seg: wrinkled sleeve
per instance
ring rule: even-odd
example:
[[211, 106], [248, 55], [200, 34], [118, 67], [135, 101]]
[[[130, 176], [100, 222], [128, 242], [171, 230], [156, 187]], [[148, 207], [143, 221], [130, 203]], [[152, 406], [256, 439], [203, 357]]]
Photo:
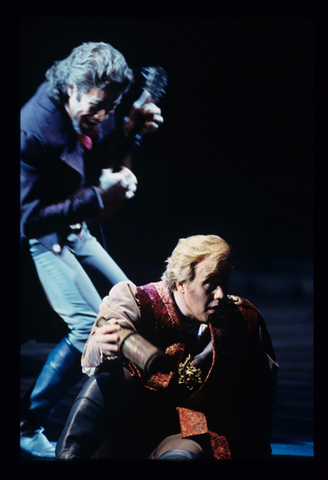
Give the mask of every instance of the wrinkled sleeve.
[[81, 362], [82, 366], [82, 371], [90, 376], [94, 374], [99, 366], [107, 359], [113, 359], [118, 357], [107, 357], [103, 356], [96, 341], [95, 334], [98, 328], [96, 324], [101, 316], [107, 320], [113, 319], [117, 319], [122, 328], [132, 329], [136, 329], [136, 323], [140, 318], [140, 309], [136, 285], [129, 281], [124, 281], [115, 285], [110, 291], [107, 305], [102, 304], [99, 313], [91, 331], [89, 338], [86, 342]]
[[20, 171], [21, 211], [21, 232], [27, 238], [38, 238], [76, 223], [80, 223], [85, 220], [91, 220], [100, 216], [103, 210], [103, 204], [99, 194], [93, 185], [78, 186], [75, 191], [63, 190], [63, 196], [57, 196], [57, 192], [61, 192], [66, 182], [60, 177], [52, 175], [49, 165], [51, 155], [50, 148], [35, 136], [22, 130], [21, 135], [21, 160]]

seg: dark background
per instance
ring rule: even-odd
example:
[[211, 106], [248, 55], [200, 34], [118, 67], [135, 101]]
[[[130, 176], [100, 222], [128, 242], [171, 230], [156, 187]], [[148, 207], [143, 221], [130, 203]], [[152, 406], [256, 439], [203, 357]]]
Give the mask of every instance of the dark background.
[[[124, 204], [115, 216], [103, 225], [109, 252], [132, 280], [139, 284], [157, 280], [165, 267], [164, 263], [180, 237], [196, 234], [219, 234], [231, 244], [236, 273], [231, 280], [231, 292], [251, 300], [261, 311], [268, 325], [279, 365], [276, 424], [273, 440], [279, 444], [293, 445], [297, 455], [311, 455], [313, 431], [313, 199], [315, 64], [314, 47], [316, 30], [313, 18], [246, 18], [127, 18], [93, 17], [47, 18], [22, 18], [21, 27], [21, 106], [31, 97], [54, 61], [64, 59], [75, 46], [87, 41], [102, 41], [110, 43], [124, 54], [131, 68], [160, 64], [168, 73], [169, 85], [161, 106], [165, 122], [157, 133], [147, 137], [134, 158], [133, 167], [139, 182], [136, 196]], [[67, 329], [50, 308], [38, 280], [25, 242], [21, 247], [21, 386], [23, 393], [36, 376], [49, 352]], [[49, 438], [57, 440], [79, 385], [48, 425]]]
[[[231, 244], [236, 271], [253, 269], [253, 274], [278, 265], [285, 270], [311, 259], [313, 251], [314, 57], [315, 21], [310, 18], [181, 18], [38, 17], [21, 19], [21, 106], [29, 99], [43, 80], [45, 72], [55, 61], [65, 58], [75, 46], [87, 41], [102, 41], [110, 43], [123, 53], [132, 68], [159, 64], [168, 72], [169, 84], [161, 105], [165, 123], [156, 134], [147, 137], [135, 156], [133, 166], [139, 182], [136, 196], [122, 206], [118, 213], [103, 226], [109, 252], [133, 281], [140, 283], [156, 280], [164, 270], [164, 262], [180, 237], [196, 234], [219, 234]], [[23, 310], [39, 287], [30, 281], [28, 287], [24, 281], [25, 300]], [[23, 246], [23, 270], [25, 275], [34, 269], [26, 257]]]
[[227, 239], [239, 256], [261, 253], [292, 255], [312, 255], [312, 206], [314, 59], [314, 21], [306, 18], [38, 18], [22, 20], [21, 104], [25, 102], [34, 92], [54, 60], [65, 58], [74, 47], [85, 41], [104, 41], [110, 43], [124, 54], [130, 66], [160, 65], [168, 72], [169, 84], [162, 106], [165, 124], [157, 134], [146, 140], [134, 163], [140, 186], [137, 195], [107, 226], [109, 248], [125, 262], [156, 263], [166, 258], [179, 237], [199, 233], [216, 233]]

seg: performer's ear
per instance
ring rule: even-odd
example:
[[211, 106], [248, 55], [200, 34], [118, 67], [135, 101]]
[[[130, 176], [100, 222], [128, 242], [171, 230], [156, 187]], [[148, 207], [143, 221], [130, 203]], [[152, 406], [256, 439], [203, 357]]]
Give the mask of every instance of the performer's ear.
[[185, 282], [180, 282], [176, 281], [176, 288], [177, 292], [178, 292], [182, 294], [184, 294], [185, 290]]
[[68, 84], [67, 87], [67, 92], [69, 96], [73, 96], [72, 95], [76, 89], [76, 85], [74, 84]]

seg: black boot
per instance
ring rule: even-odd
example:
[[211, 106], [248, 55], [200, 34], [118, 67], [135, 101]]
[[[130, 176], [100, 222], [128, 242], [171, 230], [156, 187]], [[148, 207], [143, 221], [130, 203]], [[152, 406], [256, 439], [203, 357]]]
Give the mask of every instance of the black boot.
[[190, 451], [182, 449], [171, 449], [162, 454], [158, 459], [159, 460], [179, 460], [177, 461], [186, 460], [184, 461], [193, 460], [197, 460], [199, 457], [194, 453]]
[[119, 443], [119, 432], [122, 426], [120, 423], [121, 413], [124, 408], [124, 404], [125, 380], [122, 365], [116, 365], [110, 372], [106, 372], [92, 376], [85, 384], [83, 388], [77, 397], [72, 407], [64, 429], [57, 443], [56, 450], [56, 457], [60, 459], [82, 459], [91, 458], [111, 432], [114, 436], [116, 441]]
[[53, 443], [48, 441], [44, 434], [42, 425], [45, 419], [49, 418], [57, 409], [59, 404], [62, 399], [69, 391], [82, 377], [81, 364], [81, 352], [72, 345], [67, 338], [64, 338], [55, 348], [50, 354], [35, 383], [31, 391], [24, 396], [21, 403], [21, 455], [27, 458], [55, 458], [55, 447]]

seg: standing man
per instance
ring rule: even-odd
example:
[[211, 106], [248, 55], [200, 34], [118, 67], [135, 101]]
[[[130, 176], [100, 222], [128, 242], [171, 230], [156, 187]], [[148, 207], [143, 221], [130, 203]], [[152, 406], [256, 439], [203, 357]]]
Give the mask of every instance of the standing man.
[[[204, 458], [218, 460], [261, 458], [270, 458], [271, 452], [270, 442], [274, 413], [276, 372], [278, 367], [271, 341], [264, 319], [256, 307], [247, 300], [228, 294], [228, 285], [231, 269], [229, 245], [217, 235], [196, 235], [180, 240], [167, 261], [167, 267], [161, 281], [140, 286], [126, 280], [114, 286], [101, 305], [98, 320], [93, 327], [82, 358], [83, 371], [90, 376], [72, 407], [67, 423], [57, 444], [56, 457], [63, 459], [86, 458], [139, 458], [189, 460]], [[166, 356], [159, 362], [159, 352]], [[125, 341], [120, 343], [123, 334]]]
[[122, 54], [109, 44], [89, 42], [75, 48], [67, 58], [54, 64], [46, 73], [46, 80], [21, 110], [21, 234], [27, 239], [40, 281], [51, 306], [68, 325], [70, 331], [49, 356], [32, 389], [22, 401], [21, 422], [21, 453], [28, 457], [54, 457], [54, 447], [43, 433], [42, 422], [54, 412], [63, 397], [81, 376], [81, 354], [99, 310], [101, 297], [95, 285], [111, 286], [128, 278], [88, 229], [87, 222], [99, 220], [115, 202], [134, 196], [138, 180], [129, 169], [122, 165], [132, 147], [136, 133], [143, 135], [156, 130], [163, 121], [160, 110], [152, 101], [146, 90], [135, 103], [121, 125], [115, 125], [115, 110], [133, 81], [133, 74]]

